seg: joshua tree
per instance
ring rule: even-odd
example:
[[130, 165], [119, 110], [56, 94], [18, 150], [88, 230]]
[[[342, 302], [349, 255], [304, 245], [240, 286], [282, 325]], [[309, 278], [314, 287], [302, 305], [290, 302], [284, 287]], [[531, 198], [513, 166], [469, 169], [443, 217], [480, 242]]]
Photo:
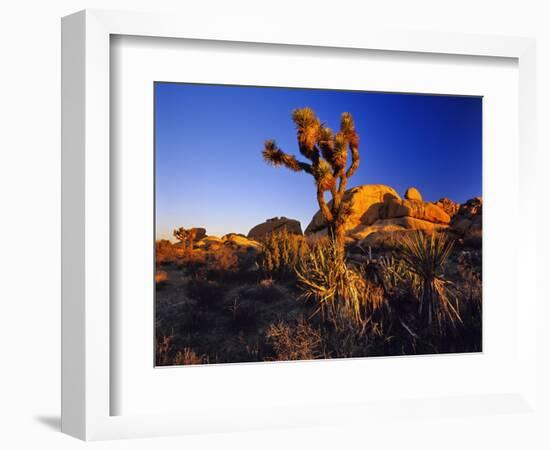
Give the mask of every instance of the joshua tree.
[[193, 243], [197, 236], [197, 228], [186, 229], [181, 227], [174, 230], [173, 234], [181, 243], [184, 251], [188, 249], [191, 253], [193, 248]]
[[[339, 252], [343, 252], [345, 239], [344, 223], [349, 212], [349, 206], [343, 200], [349, 178], [354, 174], [359, 166], [360, 159], [359, 150], [359, 140], [351, 114], [344, 112], [341, 117], [340, 130], [335, 133], [319, 120], [311, 108], [303, 108], [292, 111], [292, 119], [296, 125], [298, 145], [301, 154], [311, 162], [301, 162], [293, 155], [286, 153], [278, 147], [274, 140], [266, 140], [263, 152], [264, 160], [274, 166], [283, 166], [295, 172], [305, 172], [314, 178], [317, 191], [317, 201], [328, 226], [329, 235], [334, 241]], [[325, 191], [330, 191], [332, 198], [332, 202], [327, 203], [325, 199]], [[346, 168], [348, 161], [348, 148], [351, 153], [351, 164]]]

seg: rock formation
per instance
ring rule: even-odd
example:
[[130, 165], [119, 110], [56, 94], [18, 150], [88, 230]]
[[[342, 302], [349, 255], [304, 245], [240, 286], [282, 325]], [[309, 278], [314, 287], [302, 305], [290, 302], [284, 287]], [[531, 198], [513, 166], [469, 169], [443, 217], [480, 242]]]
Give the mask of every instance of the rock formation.
[[457, 213], [453, 218], [451, 224], [451, 231], [452, 231], [462, 238], [465, 244], [475, 247], [481, 247], [482, 241], [482, 197], [475, 197], [460, 205]]
[[195, 243], [195, 247], [200, 248], [202, 248], [206, 250], [213, 250], [220, 247], [223, 243], [222, 239], [216, 236], [205, 236], [204, 238]]
[[460, 207], [460, 205], [445, 197], [443, 197], [436, 202], [436, 205], [440, 207], [442, 209], [449, 215], [451, 219], [457, 214]]
[[262, 238], [268, 234], [277, 231], [285, 230], [292, 234], [303, 235], [300, 222], [298, 220], [290, 219], [283, 217], [273, 217], [275, 218], [268, 219], [264, 222], [253, 227], [248, 233], [247, 238], [258, 239]]
[[223, 236], [221, 239], [224, 245], [229, 245], [235, 248], [251, 250], [261, 250], [262, 247], [260, 243], [254, 240], [248, 238], [241, 234], [234, 233], [230, 233]]
[[[417, 229], [428, 230], [437, 230], [447, 228], [452, 218], [437, 204], [423, 201], [420, 192], [415, 188], [409, 188], [405, 195], [405, 199], [401, 199], [395, 190], [388, 186], [382, 185], [363, 185], [347, 191], [344, 199], [349, 205], [349, 212], [345, 224], [347, 241], [358, 241], [363, 240], [372, 235], [369, 241], [373, 242], [380, 238], [384, 239], [391, 233]], [[313, 238], [321, 237], [327, 234], [326, 224], [318, 211], [306, 229], [305, 234]]]
[[379, 219], [390, 219], [404, 217], [410, 217], [438, 224], [449, 224], [451, 220], [450, 216], [441, 208], [435, 204], [416, 200], [407, 200], [387, 199], [379, 211]]
[[[347, 190], [342, 201], [349, 205], [349, 213], [346, 219], [346, 230], [351, 229], [362, 224], [373, 224], [379, 217], [379, 209], [386, 199], [392, 199], [390, 198], [401, 199], [394, 189], [388, 186], [379, 184], [380, 185], [363, 185]], [[327, 224], [319, 210], [313, 217], [310, 223], [305, 230], [305, 234], [309, 235], [326, 230]], [[330, 202], [328, 206], [332, 206]]]
[[414, 187], [410, 187], [406, 190], [405, 195], [405, 199], [410, 200], [418, 201], [422, 202], [424, 200], [423, 199], [419, 191]]

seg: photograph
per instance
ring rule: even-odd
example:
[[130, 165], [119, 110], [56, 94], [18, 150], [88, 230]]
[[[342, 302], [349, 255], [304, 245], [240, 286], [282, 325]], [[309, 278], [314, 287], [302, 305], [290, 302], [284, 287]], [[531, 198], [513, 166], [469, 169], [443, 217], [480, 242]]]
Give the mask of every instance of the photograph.
[[222, 85], [156, 81], [154, 85], [154, 181], [155, 200], [154, 253], [154, 366], [318, 360], [482, 352], [482, 277], [483, 97], [475, 96], [282, 87]]

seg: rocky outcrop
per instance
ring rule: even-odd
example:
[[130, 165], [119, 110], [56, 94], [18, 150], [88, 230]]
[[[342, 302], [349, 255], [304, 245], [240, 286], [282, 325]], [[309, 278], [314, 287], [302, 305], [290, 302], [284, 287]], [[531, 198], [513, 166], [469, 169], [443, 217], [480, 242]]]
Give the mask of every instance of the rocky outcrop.
[[434, 203], [425, 202], [416, 200], [406, 200], [388, 199], [380, 209], [380, 219], [390, 219], [404, 217], [409, 217], [426, 221], [438, 224], [449, 224], [451, 219], [445, 211]]
[[469, 246], [480, 248], [482, 244], [482, 208], [483, 204], [482, 197], [475, 197], [460, 205], [458, 212], [453, 218], [450, 229], [461, 238], [464, 243]]
[[451, 218], [451, 219], [457, 214], [460, 207], [460, 204], [456, 203], [449, 199], [445, 197], [439, 199], [435, 204], [445, 211]]
[[447, 225], [435, 223], [411, 217], [401, 217], [399, 218], [377, 220], [373, 225], [356, 228], [350, 237], [356, 242], [360, 242], [362, 246], [369, 246], [378, 247], [390, 243], [392, 239], [403, 233], [416, 230], [435, 231], [446, 229]]
[[[370, 235], [374, 235], [368, 242], [374, 242], [386, 237], [391, 233], [396, 233], [411, 230], [438, 230], [447, 228], [452, 218], [437, 204], [423, 201], [420, 192], [415, 188], [409, 188], [402, 200], [395, 190], [388, 186], [382, 185], [364, 185], [351, 189], [346, 192], [344, 199], [350, 206], [350, 213], [345, 222], [346, 238], [347, 242], [357, 242], [367, 239]], [[326, 224], [320, 212], [317, 212], [305, 232], [309, 239], [316, 239], [327, 235], [327, 229]]]
[[222, 239], [216, 236], [205, 236], [204, 238], [195, 243], [195, 247], [198, 248], [202, 248], [206, 250], [213, 250], [220, 247], [223, 243]]
[[235, 248], [241, 249], [254, 250], [261, 250], [262, 247], [260, 243], [254, 240], [248, 238], [241, 234], [231, 233], [223, 236], [222, 241], [225, 245], [229, 245]]
[[471, 231], [482, 230], [482, 197], [475, 197], [460, 205], [458, 212], [453, 218], [451, 228], [459, 234], [465, 234]]
[[405, 199], [410, 200], [423, 202], [423, 199], [419, 191], [414, 187], [410, 187], [406, 190], [405, 195]]
[[[401, 199], [394, 189], [385, 185], [378, 184], [376, 185], [364, 185], [356, 187], [345, 192], [343, 201], [349, 204], [350, 209], [350, 213], [346, 221], [346, 228], [348, 230], [360, 225], [369, 225], [375, 222], [379, 217], [379, 209], [386, 199], [392, 199], [390, 198]], [[326, 221], [319, 210], [313, 217], [310, 223], [305, 230], [306, 235], [315, 234], [324, 230], [327, 226]], [[333, 203], [329, 202], [329, 208]]]
[[248, 233], [247, 238], [259, 239], [273, 232], [285, 230], [292, 234], [303, 235], [300, 222], [297, 220], [291, 219], [284, 217], [275, 217], [270, 219], [269, 219], [264, 222], [253, 227]]
[[468, 200], [463, 204], [461, 204], [458, 212], [458, 216], [463, 217], [472, 218], [476, 217], [480, 217], [482, 213], [482, 208], [483, 204], [482, 197], [475, 197]]

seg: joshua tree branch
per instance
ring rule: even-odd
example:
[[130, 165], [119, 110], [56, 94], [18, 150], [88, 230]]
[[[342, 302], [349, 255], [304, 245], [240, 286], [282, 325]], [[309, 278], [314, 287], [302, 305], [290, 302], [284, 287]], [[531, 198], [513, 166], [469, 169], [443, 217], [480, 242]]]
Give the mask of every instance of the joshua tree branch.
[[312, 175], [313, 173], [312, 166], [307, 163], [299, 161], [295, 156], [284, 152], [284, 151], [277, 147], [275, 141], [270, 140], [265, 142], [265, 147], [262, 153], [264, 160], [270, 164], [277, 167], [279, 166], [283, 166], [295, 172], [303, 171]]
[[335, 219], [325, 200], [323, 190], [318, 185], [317, 190], [317, 199], [320, 209], [321, 210], [323, 215], [327, 222], [331, 222]]
[[354, 145], [350, 144], [350, 148], [352, 153], [352, 162], [346, 173], [346, 178], [350, 178], [355, 173], [359, 166], [360, 161], [360, 157], [358, 145]]
[[[360, 160], [359, 149], [359, 140], [351, 114], [344, 112], [341, 117], [340, 131], [335, 133], [318, 120], [312, 108], [302, 108], [292, 111], [292, 117], [297, 129], [298, 144], [301, 154], [312, 163], [305, 163], [297, 160], [295, 156], [287, 154], [280, 149], [273, 140], [266, 141], [262, 154], [265, 161], [274, 166], [284, 166], [296, 172], [303, 171], [313, 176], [316, 186], [317, 199], [321, 213], [327, 223], [331, 239], [334, 239], [340, 251], [345, 250], [345, 220], [349, 211], [348, 205], [343, 202], [344, 195], [349, 179], [358, 169]], [[330, 191], [332, 198], [332, 203], [329, 208], [324, 195], [326, 191]], [[348, 158], [348, 151], [351, 151], [351, 163], [347, 171]]]
[[298, 160], [298, 164], [301, 170], [311, 175], [313, 175], [312, 167], [310, 164], [299, 161]]
[[[338, 197], [341, 199], [343, 196], [347, 187], [347, 184], [348, 180], [347, 176], [344, 176], [340, 178], [340, 181], [338, 189]], [[339, 207], [340, 205], [340, 201], [338, 206]]]

